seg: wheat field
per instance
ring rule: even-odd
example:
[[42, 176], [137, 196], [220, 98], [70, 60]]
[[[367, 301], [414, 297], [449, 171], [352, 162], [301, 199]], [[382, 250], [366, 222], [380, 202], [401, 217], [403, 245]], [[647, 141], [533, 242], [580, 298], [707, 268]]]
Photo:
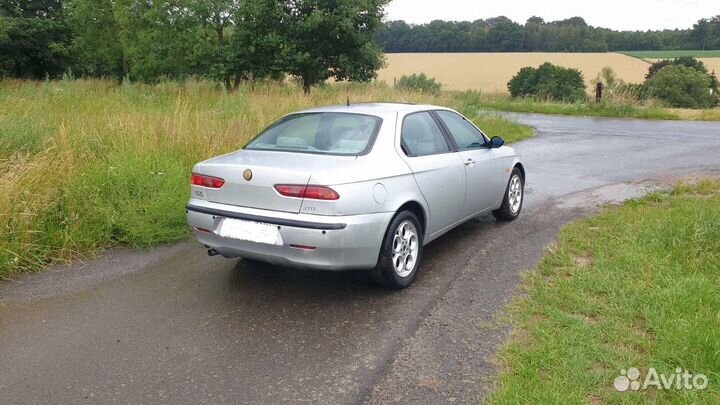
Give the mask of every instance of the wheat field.
[[632, 83], [642, 83], [650, 63], [636, 58], [617, 53], [440, 53], [404, 53], [402, 54], [386, 54], [388, 66], [379, 72], [379, 80], [391, 84], [402, 76], [417, 73], [424, 73], [442, 83], [445, 90], [480, 90], [487, 93], [507, 93], [507, 83], [523, 66], [538, 66], [546, 61], [557, 65], [580, 69], [588, 85], [604, 67], [609, 66], [613, 68], [620, 79]]
[[720, 58], [703, 58], [699, 59], [705, 64], [709, 71], [714, 71], [717, 73], [716, 74], [720, 75]]

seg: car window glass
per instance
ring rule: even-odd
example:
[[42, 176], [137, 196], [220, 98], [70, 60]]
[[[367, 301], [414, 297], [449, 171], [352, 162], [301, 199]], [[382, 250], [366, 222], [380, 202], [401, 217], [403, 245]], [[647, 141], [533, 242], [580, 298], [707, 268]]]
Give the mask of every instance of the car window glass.
[[410, 156], [422, 156], [449, 152], [450, 149], [445, 138], [436, 122], [428, 112], [422, 112], [409, 115], [404, 119], [403, 123], [401, 136], [402, 144], [406, 154]]
[[382, 121], [379, 117], [358, 114], [344, 113], [328, 113], [314, 113], [296, 114], [285, 117], [262, 133], [245, 148], [252, 150], [268, 150], [302, 152], [322, 154], [349, 155], [355, 155], [368, 152], [371, 147]]
[[440, 117], [458, 146], [459, 150], [479, 148], [485, 146], [486, 141], [481, 132], [480, 132], [470, 123], [461, 116], [451, 111], [437, 111], [438, 116]]

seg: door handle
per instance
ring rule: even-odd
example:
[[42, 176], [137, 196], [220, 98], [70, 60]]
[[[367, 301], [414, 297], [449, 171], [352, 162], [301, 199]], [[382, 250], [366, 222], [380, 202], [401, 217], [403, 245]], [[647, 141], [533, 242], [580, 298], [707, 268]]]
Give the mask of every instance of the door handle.
[[476, 163], [474, 160], [470, 159], [468, 159], [465, 163], [466, 166], [470, 166]]

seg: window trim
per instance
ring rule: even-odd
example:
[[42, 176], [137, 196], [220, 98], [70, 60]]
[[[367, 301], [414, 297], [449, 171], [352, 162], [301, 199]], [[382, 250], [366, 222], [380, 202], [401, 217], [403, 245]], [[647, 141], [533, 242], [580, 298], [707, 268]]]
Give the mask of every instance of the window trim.
[[[484, 149], [490, 149], [490, 141], [488, 136], [479, 128], [471, 121], [461, 114], [457, 112], [451, 110], [441, 109], [437, 109], [431, 111], [434, 117], [438, 122], [438, 123], [445, 132], [447, 137], [451, 142], [455, 149], [455, 151], [468, 151]], [[479, 132], [484, 141], [483, 146], [476, 148], [460, 148], [453, 136], [450, 130], [440, 116], [438, 112], [445, 112], [457, 115], [470, 124], [474, 128]]]
[[[299, 112], [288, 114], [280, 118], [264, 129], [246, 143], [241, 149], [250, 151], [273, 152], [310, 154], [324, 156], [356, 157], [368, 155], [372, 150], [379, 134], [384, 124], [384, 119], [376, 115], [351, 112], [325, 111], [315, 111], [311, 112]], [[351, 115], [355, 115], [367, 117], [375, 119], [378, 124], [373, 133], [372, 133], [364, 150], [358, 153], [354, 154], [331, 153], [299, 150], [271, 149], [258, 149], [248, 148], [248, 146], [261, 136], [273, 128], [281, 124], [286, 120], [294, 116], [301, 116], [314, 115], [317, 114], [328, 114]]]
[[[435, 110], [423, 110], [421, 111], [416, 111], [406, 114], [403, 118], [400, 128], [400, 148], [404, 155], [409, 158], [414, 158], [447, 154], [456, 152], [456, 145], [449, 139], [442, 126], [433, 113]], [[438, 152], [430, 154], [417, 155], [408, 153], [409, 151], [403, 138], [403, 129], [405, 124], [405, 120], [409, 117], [418, 114], [428, 114], [436, 125], [441, 135], [444, 139], [448, 148], [448, 150], [444, 152]]]

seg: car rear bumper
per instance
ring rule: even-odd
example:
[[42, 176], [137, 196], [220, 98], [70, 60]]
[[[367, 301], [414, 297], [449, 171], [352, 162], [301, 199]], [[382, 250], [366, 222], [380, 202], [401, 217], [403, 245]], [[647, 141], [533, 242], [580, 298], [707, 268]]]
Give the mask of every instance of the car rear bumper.
[[[198, 242], [227, 257], [243, 257], [286, 266], [327, 270], [369, 269], [376, 265], [385, 231], [394, 213], [380, 213], [345, 216], [326, 216], [280, 212], [232, 206], [208, 202], [203, 200], [191, 199], [187, 207], [187, 220]], [[215, 232], [223, 218], [232, 218], [277, 225], [283, 241], [283, 246], [258, 243], [222, 237]], [[296, 244], [307, 248], [290, 247]]]

